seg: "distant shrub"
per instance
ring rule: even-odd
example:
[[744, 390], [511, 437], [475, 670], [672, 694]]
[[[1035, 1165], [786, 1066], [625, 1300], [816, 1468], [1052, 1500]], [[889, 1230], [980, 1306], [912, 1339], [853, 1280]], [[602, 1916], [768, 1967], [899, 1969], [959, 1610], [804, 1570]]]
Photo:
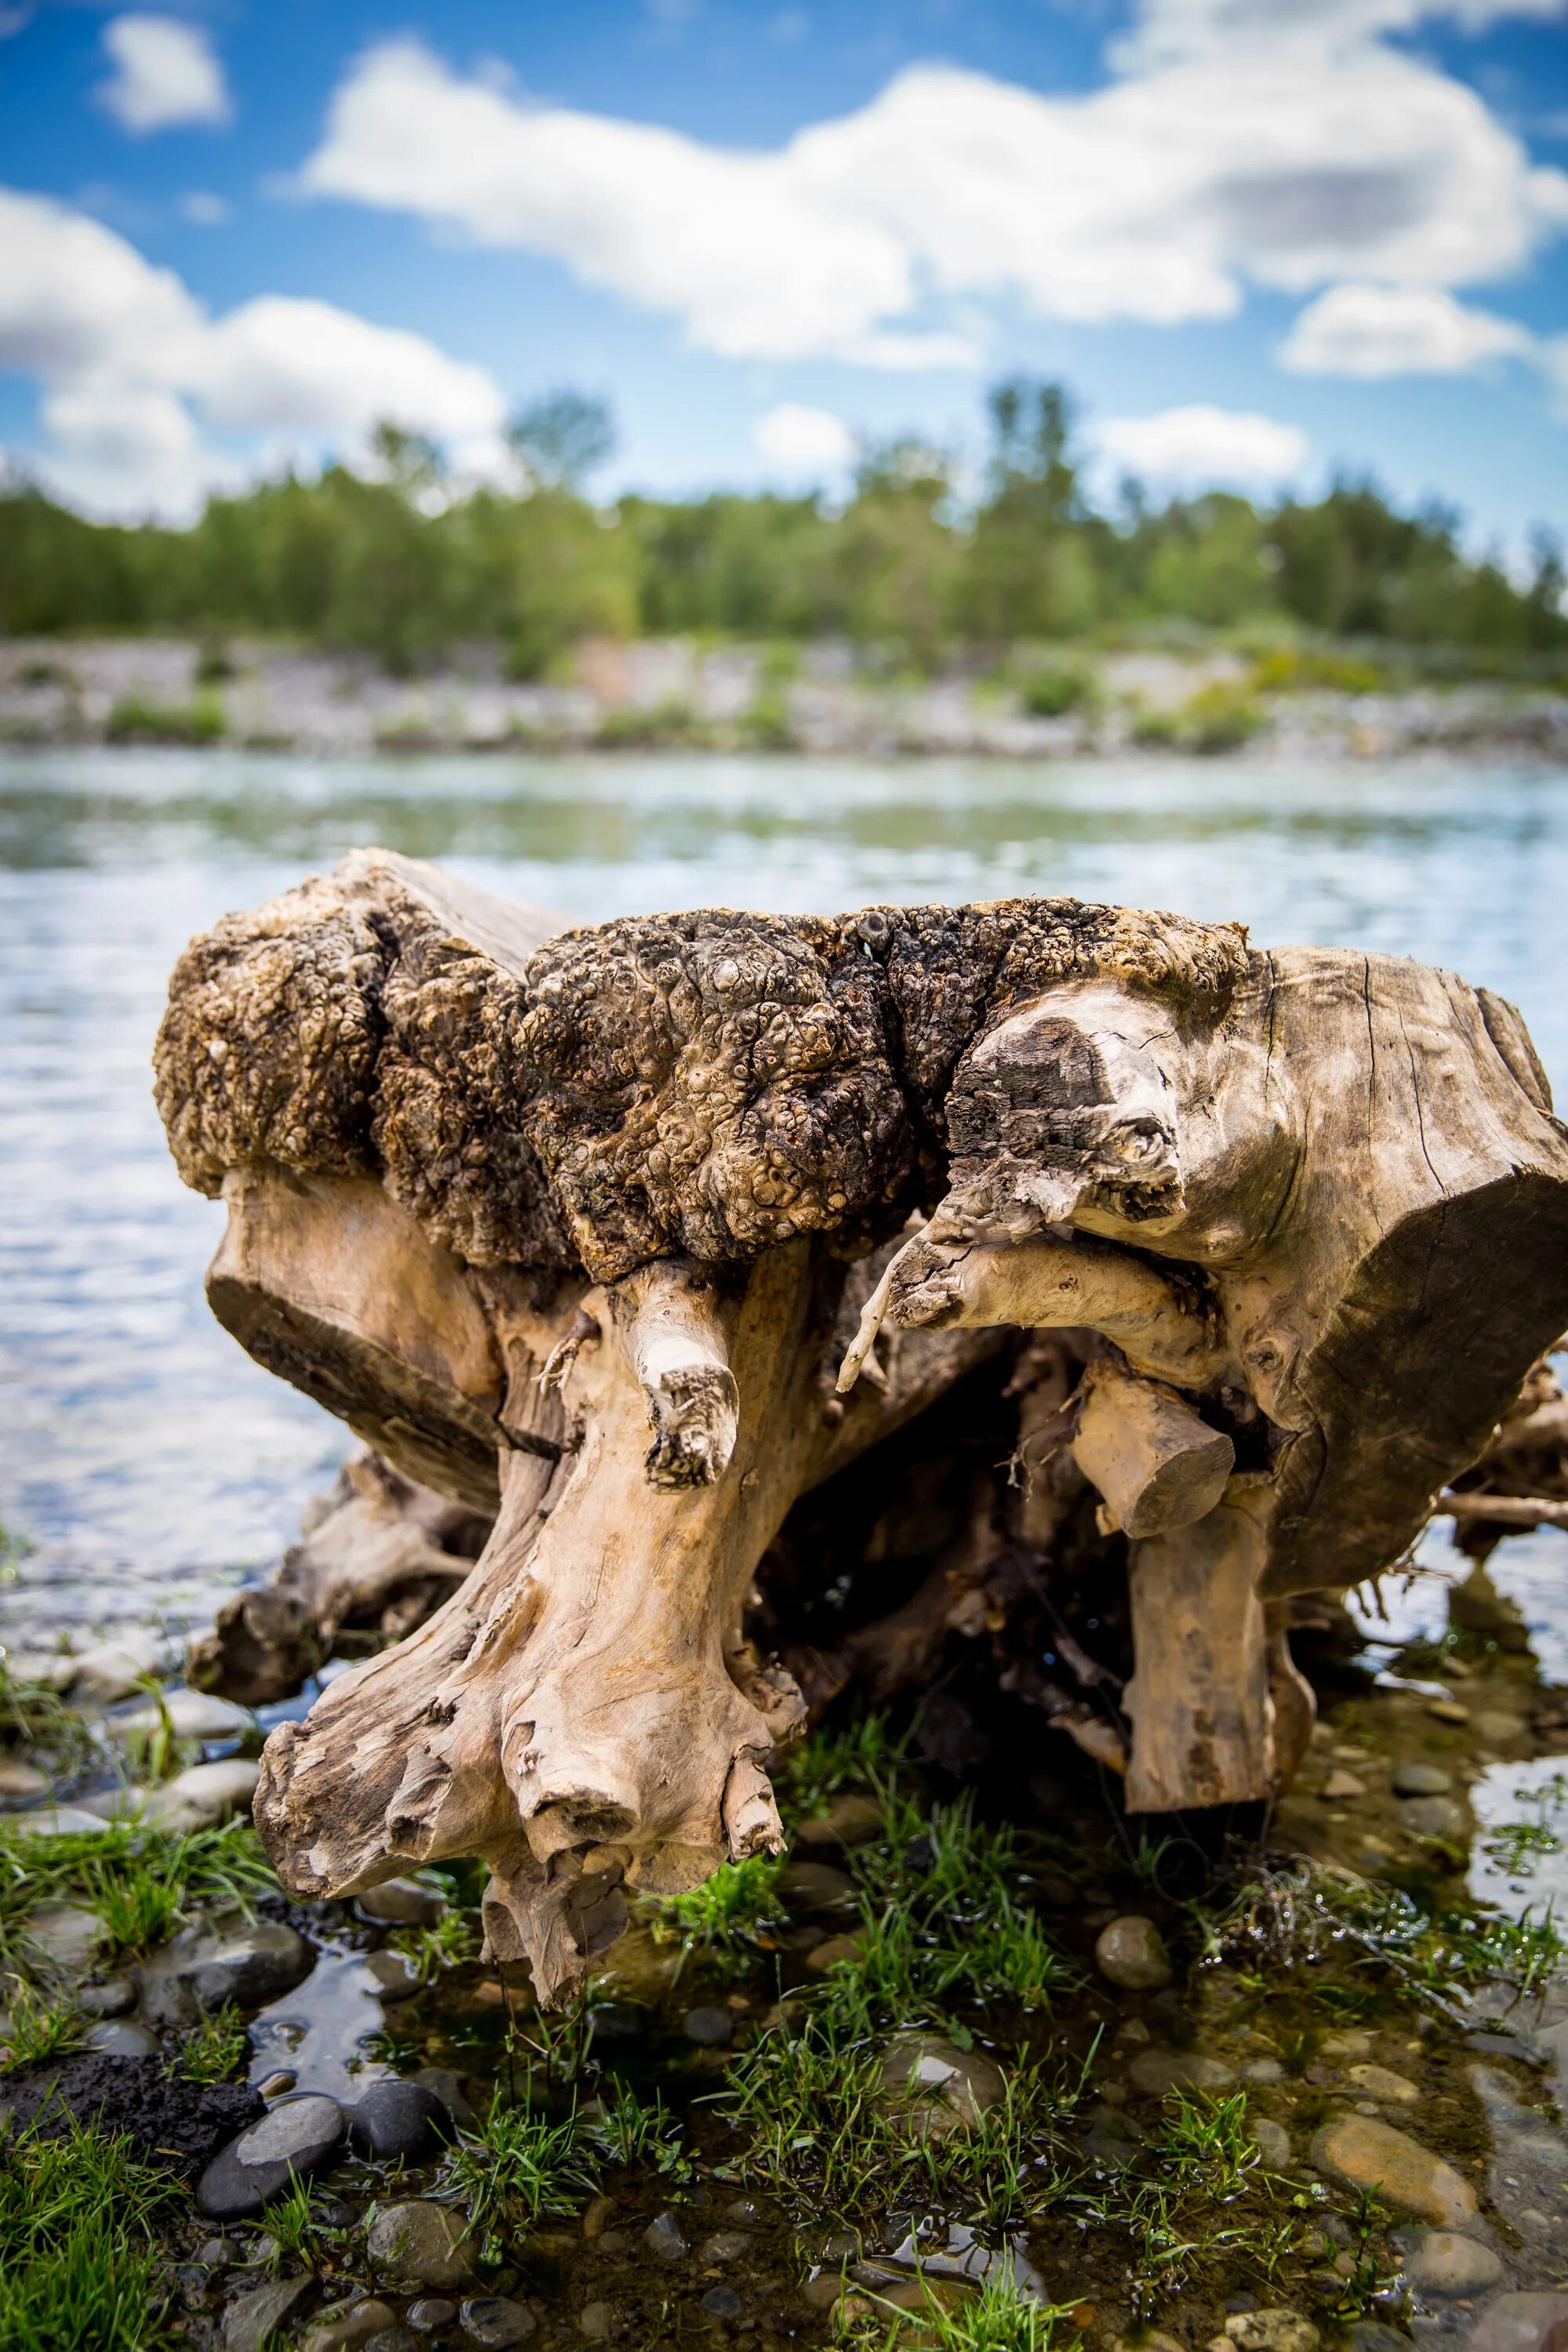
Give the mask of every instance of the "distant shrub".
[[132, 692], [120, 698], [111, 708], [105, 727], [106, 739], [116, 743], [139, 741], [196, 746], [210, 744], [223, 738], [227, 730], [226, 716], [220, 698], [211, 692], [198, 694], [186, 705], [163, 705], [141, 693]]
[[1095, 681], [1089, 672], [1073, 667], [1064, 665], [1043, 667], [1026, 680], [1019, 694], [1023, 709], [1029, 716], [1046, 719], [1057, 718], [1090, 707], [1095, 698]]
[[1320, 688], [1352, 694], [1371, 693], [1384, 689], [1389, 683], [1386, 671], [1375, 662], [1353, 655], [1292, 646], [1276, 646], [1262, 653], [1254, 663], [1252, 683], [1258, 692], [1278, 692]]
[[195, 682], [200, 686], [209, 687], [228, 682], [237, 676], [237, 667], [227, 648], [221, 641], [206, 640], [199, 649], [195, 672]]
[[599, 748], [610, 750], [654, 750], [694, 747], [703, 742], [706, 730], [698, 716], [686, 702], [673, 698], [652, 706], [626, 706], [606, 712], [595, 733], [595, 744]]
[[781, 692], [759, 691], [742, 718], [742, 726], [747, 742], [752, 748], [763, 751], [787, 751], [797, 748], [797, 740], [785, 698]]
[[1141, 745], [1182, 751], [1214, 756], [1242, 748], [1267, 722], [1267, 713], [1247, 689], [1234, 684], [1215, 680], [1194, 693], [1176, 709], [1149, 709], [1139, 714], [1132, 726], [1133, 740]]

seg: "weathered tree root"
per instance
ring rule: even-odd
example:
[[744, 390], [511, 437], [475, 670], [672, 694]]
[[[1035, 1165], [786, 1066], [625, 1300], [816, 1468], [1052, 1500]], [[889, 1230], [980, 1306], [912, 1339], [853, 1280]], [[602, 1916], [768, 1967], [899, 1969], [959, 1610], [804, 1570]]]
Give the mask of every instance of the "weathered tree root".
[[373, 853], [195, 943], [176, 971], [158, 1053], [158, 1095], [183, 1174], [229, 1202], [230, 1232], [210, 1276], [214, 1307], [254, 1353], [342, 1414], [399, 1472], [497, 1519], [473, 1574], [409, 1640], [346, 1675], [269, 1742], [257, 1814], [286, 1884], [310, 1894], [363, 1888], [416, 1859], [482, 1852], [492, 1864], [491, 1944], [527, 1952], [547, 1993], [615, 1928], [623, 1885], [674, 1888], [778, 1837], [765, 1761], [802, 1714], [799, 1692], [741, 1638], [751, 1580], [792, 1505], [1017, 1333], [1023, 1515], [984, 1511], [894, 1626], [814, 1653], [821, 1675], [917, 1673], [934, 1638], [1049, 1583], [1027, 1526], [1060, 1548], [1093, 1508], [1099, 1544], [1126, 1541], [1134, 1672], [1120, 1693], [1013, 1662], [1014, 1687], [1125, 1772], [1135, 1811], [1267, 1796], [1291, 1769], [1309, 1720], [1279, 1611], [1289, 1594], [1373, 1576], [1405, 1549], [1442, 1490], [1480, 1455], [1534, 1357], [1568, 1318], [1568, 1150], [1518, 1016], [1498, 999], [1411, 963], [1321, 950], [1252, 951], [1237, 930], [1064, 901], [869, 911], [835, 922], [709, 912], [564, 932], [406, 861]]

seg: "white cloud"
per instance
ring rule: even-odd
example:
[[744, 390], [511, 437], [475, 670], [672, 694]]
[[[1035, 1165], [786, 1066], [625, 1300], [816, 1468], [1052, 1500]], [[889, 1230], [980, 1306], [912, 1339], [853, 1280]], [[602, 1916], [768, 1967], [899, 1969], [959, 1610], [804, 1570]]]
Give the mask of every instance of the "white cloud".
[[1106, 419], [1092, 436], [1102, 456], [1120, 468], [1146, 480], [1167, 486], [1237, 485], [1248, 488], [1279, 482], [1297, 473], [1306, 462], [1310, 445], [1300, 429], [1257, 413], [1226, 411], [1210, 404], [1193, 404], [1143, 416]]
[[379, 326], [324, 302], [264, 295], [213, 320], [172, 271], [154, 268], [112, 230], [49, 199], [0, 189], [0, 365], [40, 379], [48, 474], [72, 499], [104, 512], [186, 514], [212, 484], [236, 478], [237, 460], [205, 439], [200, 428], [266, 436], [275, 453], [355, 452], [375, 423], [386, 418], [446, 443], [465, 467], [484, 470], [498, 462], [505, 407], [499, 386], [486, 370], [451, 358], [421, 335]]
[[1145, 0], [1132, 31], [1113, 47], [1114, 62], [1129, 69], [1250, 45], [1301, 51], [1349, 47], [1393, 32], [1410, 32], [1425, 19], [1446, 18], [1474, 33], [1504, 17], [1550, 19], [1565, 14], [1564, 0]]
[[1534, 350], [1534, 337], [1516, 321], [1463, 304], [1441, 289], [1351, 284], [1330, 289], [1300, 314], [1278, 357], [1293, 372], [1376, 379], [1403, 374], [1460, 374], [1503, 357], [1529, 357]]
[[218, 226], [226, 223], [230, 215], [230, 206], [226, 199], [213, 192], [195, 190], [184, 194], [179, 200], [179, 208], [182, 217], [194, 225], [204, 226]]
[[796, 404], [780, 404], [760, 417], [752, 426], [752, 438], [756, 450], [777, 473], [787, 476], [820, 478], [839, 472], [852, 463], [857, 450], [857, 438], [844, 420], [827, 410]]
[[103, 31], [103, 42], [113, 62], [114, 72], [97, 90], [100, 104], [130, 132], [143, 133], [186, 122], [220, 125], [229, 121], [232, 111], [222, 68], [205, 29], [160, 14], [132, 14], [114, 18]]
[[[1515, 268], [1568, 219], [1568, 175], [1540, 170], [1476, 92], [1430, 63], [1376, 40], [1396, 1], [1158, 0], [1146, 11], [1137, 67], [1097, 91], [1052, 97], [947, 66], [908, 69], [858, 111], [806, 128], [773, 152], [725, 150], [657, 126], [531, 103], [500, 87], [457, 74], [415, 40], [388, 42], [362, 57], [335, 93], [324, 139], [300, 175], [304, 191], [410, 214], [486, 244], [552, 257], [581, 279], [678, 320], [693, 344], [734, 358], [829, 356], [864, 364], [957, 366], [974, 355], [943, 316], [955, 303], [1012, 299], [1049, 318], [1172, 323], [1231, 315], [1250, 283], [1302, 291], [1350, 277], [1416, 286], [1463, 285]], [[1218, 26], [1229, 10], [1255, 19], [1257, 37], [1233, 43], [1173, 34], [1178, 18]], [[1300, 15], [1340, 24], [1343, 37], [1294, 38]]]

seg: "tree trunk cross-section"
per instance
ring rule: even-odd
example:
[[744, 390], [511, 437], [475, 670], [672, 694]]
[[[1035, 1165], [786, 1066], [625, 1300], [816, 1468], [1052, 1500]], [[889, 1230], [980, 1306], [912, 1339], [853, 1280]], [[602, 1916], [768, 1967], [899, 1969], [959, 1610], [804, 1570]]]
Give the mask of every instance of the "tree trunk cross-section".
[[[423, 1859], [485, 1855], [492, 1949], [528, 1958], [548, 1998], [618, 1930], [626, 1885], [673, 1892], [781, 1839], [766, 1766], [805, 1713], [795, 1681], [744, 1642], [741, 1619], [758, 1564], [793, 1505], [1000, 1349], [1016, 1349], [1026, 1523], [1056, 1525], [1072, 1480], [1099, 1490], [1100, 1528], [1126, 1545], [1134, 1650], [1127, 1802], [1147, 1811], [1267, 1796], [1289, 1775], [1310, 1719], [1282, 1630], [1289, 1595], [1373, 1577], [1407, 1549], [1444, 1488], [1479, 1458], [1534, 1360], [1568, 1321], [1568, 1146], [1520, 1018], [1501, 999], [1415, 963], [1331, 950], [1253, 950], [1240, 929], [1058, 898], [795, 919], [714, 910], [566, 929], [397, 856], [372, 851], [195, 940], [178, 964], [156, 1055], [158, 1099], [182, 1176], [227, 1203], [229, 1229], [208, 1277], [214, 1311], [254, 1355], [343, 1417], [391, 1467], [346, 1501], [334, 1551], [291, 1571], [330, 1621], [405, 1625], [452, 1574], [450, 1596], [405, 1639], [349, 1671], [268, 1743], [257, 1817], [285, 1884], [302, 1895], [351, 1893]], [[1001, 1538], [977, 1538], [902, 1614], [897, 1643], [911, 1657], [972, 1601]], [[478, 1513], [494, 1524], [466, 1580], [460, 1533]], [[243, 1633], [265, 1674], [266, 1611]], [[393, 1531], [388, 1478], [418, 1522]]]

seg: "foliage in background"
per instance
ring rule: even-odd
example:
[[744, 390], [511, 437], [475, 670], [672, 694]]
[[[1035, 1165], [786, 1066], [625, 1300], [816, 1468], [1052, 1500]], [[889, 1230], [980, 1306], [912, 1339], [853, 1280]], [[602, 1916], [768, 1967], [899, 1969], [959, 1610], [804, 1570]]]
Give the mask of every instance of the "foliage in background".
[[107, 1823], [102, 1829], [41, 1837], [26, 1835], [25, 1813], [0, 1827], [0, 1954], [26, 1961], [26, 1916], [41, 1904], [60, 1900], [86, 1903], [101, 1917], [111, 1948], [138, 1951], [165, 1939], [188, 1917], [203, 1910], [253, 1909], [257, 1898], [278, 1888], [252, 1824], [245, 1821], [172, 1838], [135, 1822]]
[[[0, 488], [0, 628], [8, 633], [174, 630], [199, 635], [205, 648], [196, 698], [173, 711], [130, 698], [112, 715], [111, 732], [205, 742], [224, 731], [222, 633], [241, 630], [367, 654], [398, 675], [464, 644], [500, 644], [514, 676], [547, 677], [584, 636], [704, 632], [785, 642], [837, 635], [906, 665], [1065, 639], [1190, 629], [1246, 634], [1281, 674], [1259, 685], [1341, 684], [1380, 672], [1363, 660], [1314, 675], [1310, 653], [1295, 661], [1290, 640], [1306, 633], [1439, 655], [1456, 670], [1560, 668], [1568, 646], [1562, 554], [1550, 533], [1536, 533], [1529, 580], [1517, 584], [1498, 557], [1467, 557], [1456, 512], [1435, 503], [1401, 514], [1370, 480], [1341, 479], [1321, 499], [1265, 507], [1220, 489], [1157, 503], [1129, 481], [1110, 512], [1088, 499], [1073, 437], [1073, 405], [1060, 386], [1019, 379], [989, 396], [990, 455], [979, 497], [966, 498], [955, 458], [909, 436], [865, 450], [848, 499], [724, 491], [679, 500], [626, 494], [613, 509], [590, 505], [582, 486], [613, 445], [604, 404], [560, 391], [517, 419], [515, 489], [456, 481], [428, 441], [384, 425], [367, 474], [331, 465], [317, 478], [275, 478], [239, 496], [214, 497], [190, 530], [89, 522], [20, 478]], [[1064, 690], [1044, 668], [1026, 696], [1041, 709]]]

